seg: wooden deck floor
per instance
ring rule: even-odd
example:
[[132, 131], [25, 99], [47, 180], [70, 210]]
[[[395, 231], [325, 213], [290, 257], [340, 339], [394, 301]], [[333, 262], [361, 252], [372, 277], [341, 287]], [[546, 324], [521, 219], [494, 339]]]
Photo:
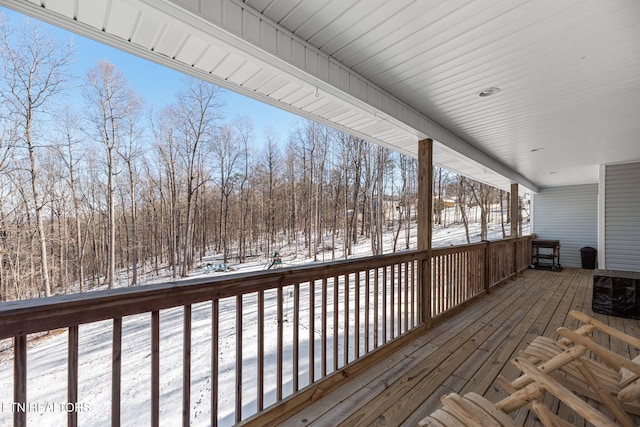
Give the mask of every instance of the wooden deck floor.
[[[466, 310], [444, 321], [370, 370], [355, 377], [340, 388], [326, 395], [285, 422], [285, 426], [416, 426], [420, 420], [438, 407], [440, 396], [450, 392], [466, 393], [474, 390], [495, 402], [506, 396], [494, 381], [499, 373], [512, 380], [519, 371], [508, 362], [537, 335], [556, 337], [555, 329], [562, 325], [573, 327], [577, 326], [566, 314], [573, 308], [591, 314], [592, 271], [568, 268], [560, 272], [529, 270], [516, 280], [496, 289]], [[599, 319], [636, 336], [640, 336], [640, 321], [597, 315]], [[525, 408], [510, 414], [519, 425], [532, 426], [540, 425], [536, 417]], [[553, 409], [576, 425], [585, 425], [583, 421], [548, 397], [547, 402]], [[636, 356], [635, 349], [615, 347], [615, 351]]]

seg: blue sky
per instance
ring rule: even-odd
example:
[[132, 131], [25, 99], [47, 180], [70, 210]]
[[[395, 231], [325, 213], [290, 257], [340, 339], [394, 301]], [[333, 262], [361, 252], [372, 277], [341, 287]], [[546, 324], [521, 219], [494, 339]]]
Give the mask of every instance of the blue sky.
[[[145, 101], [149, 105], [160, 108], [174, 101], [175, 95], [184, 84], [184, 75], [176, 71], [110, 47], [78, 35], [38, 21], [43, 30], [65, 43], [71, 37], [73, 41], [75, 61], [72, 66], [72, 72], [81, 79], [85, 77], [88, 69], [94, 67], [98, 61], [106, 59], [115, 65], [127, 78], [130, 84]], [[298, 116], [228, 90], [224, 90], [223, 96], [225, 103], [225, 120], [230, 121], [236, 116], [249, 116], [253, 122], [256, 142], [259, 143], [264, 140], [265, 128], [270, 127], [280, 143], [286, 142], [292, 124], [297, 120]], [[4, 14], [9, 22], [18, 27], [27, 17], [0, 6], [0, 13]]]

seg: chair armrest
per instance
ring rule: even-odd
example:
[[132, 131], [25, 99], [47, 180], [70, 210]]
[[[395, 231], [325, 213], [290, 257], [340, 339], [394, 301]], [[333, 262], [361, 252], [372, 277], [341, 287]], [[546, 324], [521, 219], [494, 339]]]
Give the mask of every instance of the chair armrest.
[[577, 344], [585, 347], [600, 357], [608, 366], [617, 371], [624, 367], [637, 375], [640, 375], [640, 365], [631, 360], [620, 355], [608, 349], [601, 346], [590, 338], [580, 335], [569, 329], [563, 327], [557, 328], [557, 333]]
[[629, 335], [615, 328], [609, 326], [586, 314], [575, 310], [568, 312], [571, 316], [584, 323], [591, 325], [597, 329], [630, 345], [640, 350], [640, 339]]

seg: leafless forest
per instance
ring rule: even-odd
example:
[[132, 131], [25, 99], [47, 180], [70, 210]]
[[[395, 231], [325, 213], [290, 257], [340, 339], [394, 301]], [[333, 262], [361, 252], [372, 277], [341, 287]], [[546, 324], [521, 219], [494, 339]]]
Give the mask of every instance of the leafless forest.
[[[79, 77], [69, 74], [74, 48], [57, 42], [40, 27], [30, 24], [15, 29], [1, 21], [0, 51], [0, 297], [2, 301], [89, 290], [98, 285], [115, 286], [118, 274], [125, 274], [131, 287], [140, 283], [140, 276], [170, 269], [175, 277], [186, 276], [206, 253], [219, 253], [225, 262], [242, 262], [253, 257], [266, 257], [286, 244], [311, 257], [323, 252], [333, 259], [338, 244], [348, 257], [354, 244], [368, 238], [373, 255], [382, 253], [382, 234], [392, 232], [394, 251], [408, 248], [416, 194], [416, 160], [319, 124], [302, 120], [292, 123], [287, 141], [279, 141], [266, 130], [259, 138], [250, 117], [225, 118], [224, 92], [215, 86], [185, 77], [183, 88], [169, 105], [148, 107], [120, 71], [107, 61], [96, 64]], [[453, 222], [467, 223], [469, 206], [479, 206], [485, 238], [490, 206], [509, 196], [500, 191], [435, 168], [435, 223], [445, 226]], [[456, 213], [452, 219], [441, 215], [448, 203], [454, 203]], [[508, 222], [508, 212], [500, 212], [502, 223]], [[70, 96], [83, 101], [69, 105]]]

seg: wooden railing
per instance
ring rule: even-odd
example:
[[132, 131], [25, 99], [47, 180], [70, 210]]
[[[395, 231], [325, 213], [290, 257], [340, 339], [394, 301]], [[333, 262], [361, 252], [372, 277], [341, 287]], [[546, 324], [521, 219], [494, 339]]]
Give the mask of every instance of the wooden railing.
[[[122, 380], [125, 368], [147, 373], [149, 382], [144, 405], [148, 411], [146, 424], [158, 425], [167, 412], [162, 395], [181, 394], [177, 423], [187, 425], [204, 411], [210, 414], [205, 424], [213, 426], [273, 422], [276, 411], [262, 411], [284, 405], [288, 409], [310, 402], [346, 379], [355, 366], [378, 354], [390, 344], [423, 328], [426, 320], [421, 318], [423, 293], [421, 274], [427, 251], [412, 251], [404, 253], [318, 265], [240, 274], [227, 277], [193, 279], [163, 284], [0, 304], [0, 339], [13, 338], [13, 401], [10, 415], [5, 411], [0, 416], [13, 416], [14, 426], [24, 426], [34, 415], [29, 410], [29, 383], [39, 374], [27, 371], [28, 335], [53, 330], [66, 334], [67, 351], [62, 360], [49, 360], [53, 365], [68, 366], [65, 383], [60, 386], [71, 408], [64, 415], [69, 426], [81, 424], [85, 414], [73, 408], [93, 409], [102, 402], [108, 409], [99, 424], [119, 426], [129, 403], [121, 400], [129, 383]], [[518, 268], [524, 263], [528, 239], [524, 238], [434, 250], [432, 261], [431, 309], [426, 316], [436, 318], [484, 292], [491, 286], [514, 274], [513, 252], [517, 244]], [[83, 396], [79, 387], [79, 359], [99, 350], [82, 345], [85, 328], [103, 321], [109, 322], [111, 344], [107, 350], [111, 384], [105, 396], [96, 396], [97, 390]], [[148, 353], [134, 367], [128, 366], [123, 347], [132, 347], [132, 341]], [[211, 392], [204, 399], [194, 392], [194, 384], [207, 383]], [[169, 355], [178, 348], [182, 349], [177, 366], [167, 366]], [[163, 380], [163, 376], [181, 377], [181, 384], [172, 389]]]
[[512, 238], [496, 241], [434, 249], [432, 253], [431, 286], [431, 317], [436, 318], [455, 308], [490, 289], [494, 286], [513, 276], [530, 264], [531, 256], [531, 245], [532, 235], [517, 239]]
[[[210, 425], [234, 424], [318, 382], [419, 325], [418, 267], [425, 254], [418, 251], [401, 254], [272, 271], [240, 274], [227, 278], [201, 279], [151, 286], [56, 297], [45, 299], [7, 303], [0, 308], [0, 339], [12, 337], [14, 341], [14, 403], [27, 403], [27, 335], [60, 328], [68, 329], [68, 358], [59, 362], [69, 367], [67, 385], [68, 401], [86, 403], [90, 397], [78, 394], [78, 369], [80, 325], [111, 320], [111, 375], [110, 414], [101, 424], [119, 425], [127, 403], [122, 401], [123, 344], [129, 339], [123, 329], [123, 322], [146, 323], [148, 340], [137, 344], [150, 347], [150, 357], [140, 369], [152, 372], [148, 403], [151, 425], [158, 425], [160, 417], [161, 374], [160, 365], [169, 345], [159, 338], [163, 330], [179, 330], [182, 340], [169, 346], [183, 346], [182, 362], [171, 369], [182, 370], [182, 425], [188, 425], [192, 417], [192, 383], [208, 379], [214, 392], [209, 395]], [[191, 368], [197, 352], [211, 354], [208, 372], [193, 372]], [[15, 410], [14, 425], [25, 425], [30, 411]], [[75, 425], [84, 414], [73, 411], [69, 413], [68, 425]], [[204, 321], [206, 331], [196, 330], [196, 317], [198, 326]], [[194, 343], [195, 336], [208, 336]], [[134, 317], [146, 313], [144, 320]]]

